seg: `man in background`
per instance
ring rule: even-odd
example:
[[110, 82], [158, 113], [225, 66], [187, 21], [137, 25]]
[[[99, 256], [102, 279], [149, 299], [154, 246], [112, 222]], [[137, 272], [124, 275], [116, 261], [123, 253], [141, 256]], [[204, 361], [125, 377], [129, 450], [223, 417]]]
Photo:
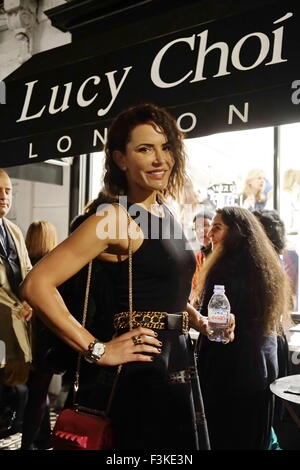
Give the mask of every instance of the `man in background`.
[[15, 415], [18, 415], [18, 410], [21, 402], [25, 402], [26, 398], [24, 394], [26, 389], [24, 385], [27, 381], [31, 358], [30, 319], [33, 311], [26, 302], [21, 301], [18, 295], [18, 286], [31, 268], [31, 264], [27, 252], [23, 236], [20, 229], [5, 217], [11, 208], [12, 198], [12, 186], [9, 176], [4, 170], [0, 169], [0, 339], [2, 353], [0, 359], [0, 429], [2, 417], [2, 426], [5, 427], [5, 418], [3, 414], [8, 402], [15, 401]]

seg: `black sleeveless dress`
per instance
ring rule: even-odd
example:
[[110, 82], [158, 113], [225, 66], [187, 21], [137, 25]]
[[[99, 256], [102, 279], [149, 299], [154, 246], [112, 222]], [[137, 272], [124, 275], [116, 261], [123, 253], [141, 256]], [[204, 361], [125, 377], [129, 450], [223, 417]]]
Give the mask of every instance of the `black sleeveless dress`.
[[[179, 330], [157, 330], [159, 340], [163, 343], [161, 352], [152, 363], [135, 362], [123, 365], [118, 381], [112, 407], [112, 415], [117, 437], [117, 449], [172, 450], [188, 449], [186, 450], [209, 449], [207, 429], [192, 343], [188, 334], [184, 334]], [[133, 255], [133, 310], [162, 311], [173, 313], [185, 311], [191, 286], [191, 281], [195, 268], [195, 257], [188, 245], [181, 228], [164, 205], [165, 218], [157, 217], [138, 205], [132, 205], [129, 209], [129, 213], [143, 231], [145, 238], [141, 246]], [[107, 284], [109, 279], [112, 290], [110, 296], [110, 310], [116, 313], [129, 310], [128, 301], [128, 260], [119, 263], [101, 262], [103, 281]], [[106, 376], [112, 368], [102, 367], [102, 372], [106, 370]], [[103, 331], [97, 336], [105, 339]]]

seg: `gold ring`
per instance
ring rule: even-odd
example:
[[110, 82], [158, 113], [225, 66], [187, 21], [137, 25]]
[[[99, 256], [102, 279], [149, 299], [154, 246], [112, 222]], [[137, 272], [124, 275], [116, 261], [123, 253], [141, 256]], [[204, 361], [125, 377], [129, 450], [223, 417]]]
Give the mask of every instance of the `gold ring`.
[[142, 343], [142, 341], [139, 335], [136, 335], [131, 338], [133, 342], [134, 345], [137, 345]]

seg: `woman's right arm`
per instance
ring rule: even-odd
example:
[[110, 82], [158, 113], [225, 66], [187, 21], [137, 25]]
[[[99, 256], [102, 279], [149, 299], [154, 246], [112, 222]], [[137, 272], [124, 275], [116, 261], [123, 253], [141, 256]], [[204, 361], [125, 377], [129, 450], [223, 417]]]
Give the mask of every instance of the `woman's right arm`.
[[[71, 277], [90, 261], [110, 247], [115, 251], [126, 255], [128, 247], [127, 238], [118, 236], [119, 226], [127, 227], [127, 218], [123, 211], [113, 208], [108, 214], [99, 216], [97, 215], [89, 217], [72, 235], [59, 245], [33, 268], [21, 285], [20, 291], [21, 297], [27, 301], [38, 313], [44, 322], [59, 336], [74, 349], [81, 352], [86, 352], [90, 343], [94, 340], [94, 336], [81, 326], [71, 314], [64, 303], [62, 298], [56, 288]], [[115, 338], [106, 344], [105, 353], [100, 360], [101, 364], [108, 365], [115, 365], [132, 361], [151, 361], [151, 356], [142, 353], [157, 354], [160, 345], [155, 337], [155, 333], [151, 330], [143, 328], [139, 328]], [[108, 230], [100, 234], [99, 228], [104, 221], [104, 217], [107, 217]], [[142, 344], [134, 345], [132, 339], [132, 335], [142, 335]], [[109, 236], [109, 227], [116, 227], [117, 233]]]

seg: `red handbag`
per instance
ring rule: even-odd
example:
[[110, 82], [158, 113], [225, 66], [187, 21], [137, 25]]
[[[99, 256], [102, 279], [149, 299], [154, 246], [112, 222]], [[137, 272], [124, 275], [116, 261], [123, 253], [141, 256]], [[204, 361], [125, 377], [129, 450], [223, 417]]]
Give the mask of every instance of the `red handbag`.
[[[87, 408], [77, 404], [77, 394], [79, 387], [79, 382], [81, 359], [81, 354], [78, 354], [76, 373], [73, 388], [73, 409], [65, 409], [59, 414], [53, 429], [51, 439], [53, 450], [108, 450], [114, 448], [114, 434], [111, 420], [108, 416], [121, 367], [119, 365], [109, 398], [107, 408], [105, 412]], [[92, 269], [92, 262], [90, 262], [88, 268], [88, 273], [82, 323], [83, 327], [85, 326]]]
[[82, 407], [78, 407], [78, 409], [65, 409], [59, 414], [52, 433], [52, 445], [55, 450], [106, 450], [113, 449], [114, 445], [114, 436], [112, 424], [110, 418], [100, 414], [94, 415], [95, 411]]

